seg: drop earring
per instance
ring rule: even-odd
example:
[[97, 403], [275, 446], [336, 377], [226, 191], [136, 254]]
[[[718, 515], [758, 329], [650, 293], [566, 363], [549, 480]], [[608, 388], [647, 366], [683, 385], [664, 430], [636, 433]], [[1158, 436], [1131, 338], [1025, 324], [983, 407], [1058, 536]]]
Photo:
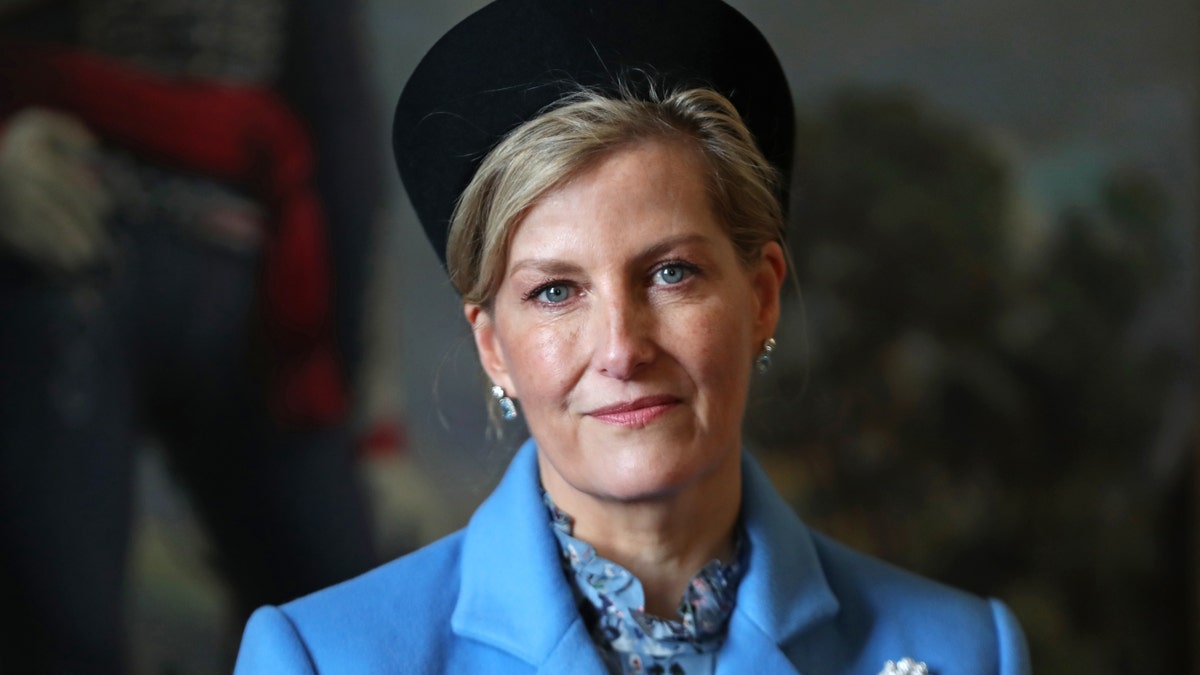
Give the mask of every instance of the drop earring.
[[760, 374], [768, 371], [772, 364], [772, 354], [776, 346], [776, 341], [772, 338], [768, 338], [764, 342], [761, 350], [754, 362], [755, 368]]
[[496, 399], [500, 409], [501, 415], [504, 420], [514, 420], [518, 415], [514, 401], [509, 397], [501, 386], [494, 384], [491, 390], [492, 396]]

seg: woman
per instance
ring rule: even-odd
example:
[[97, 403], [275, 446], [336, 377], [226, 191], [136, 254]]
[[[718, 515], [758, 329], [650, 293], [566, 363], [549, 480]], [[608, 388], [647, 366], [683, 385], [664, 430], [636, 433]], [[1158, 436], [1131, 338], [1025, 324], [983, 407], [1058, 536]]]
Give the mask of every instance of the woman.
[[356, 672], [787, 673], [1025, 673], [1029, 670], [1020, 629], [1003, 605], [946, 588], [851, 551], [809, 530], [790, 511], [753, 460], [741, 451], [740, 429], [751, 374], [769, 366], [786, 268], [780, 178], [789, 168], [791, 109], [781, 69], [761, 35], [736, 12], [716, 0], [676, 2], [501, 0], [467, 19], [436, 45], [407, 84], [396, 114], [396, 153], [407, 188], [460, 296], [502, 416], [524, 415], [533, 437], [519, 450], [503, 480], [464, 530], [357, 579], [278, 608], [262, 608], [248, 624], [238, 665], [241, 672]]

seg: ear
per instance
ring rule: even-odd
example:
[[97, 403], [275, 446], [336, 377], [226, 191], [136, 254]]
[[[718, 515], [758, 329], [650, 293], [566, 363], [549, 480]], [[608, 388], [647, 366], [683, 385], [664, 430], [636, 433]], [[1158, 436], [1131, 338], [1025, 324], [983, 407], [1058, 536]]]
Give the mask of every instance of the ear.
[[780, 242], [771, 241], [764, 245], [761, 257], [755, 268], [752, 281], [757, 301], [756, 327], [759, 332], [757, 338], [760, 342], [774, 335], [780, 314], [780, 299], [782, 287], [787, 274], [787, 260]]
[[504, 388], [507, 395], [516, 398], [518, 395], [511, 380], [502, 347], [497, 337], [493, 317], [481, 306], [464, 302], [463, 309], [465, 318], [471, 326], [481, 365], [492, 382]]

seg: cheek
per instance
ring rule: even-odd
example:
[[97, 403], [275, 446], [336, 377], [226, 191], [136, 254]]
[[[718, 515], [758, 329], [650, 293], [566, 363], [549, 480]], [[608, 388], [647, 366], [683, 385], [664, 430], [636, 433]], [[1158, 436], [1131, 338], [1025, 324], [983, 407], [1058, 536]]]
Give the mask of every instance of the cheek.
[[530, 406], [540, 399], [552, 399], [565, 403], [564, 398], [577, 371], [579, 356], [574, 333], [562, 330], [562, 326], [544, 325], [513, 332], [501, 341], [510, 375], [516, 388], [514, 394]]
[[731, 413], [740, 408], [739, 401], [745, 397], [752, 363], [751, 344], [752, 339], [750, 321], [739, 313], [715, 311], [707, 314], [705, 319], [690, 324], [695, 328], [685, 338], [692, 344], [689, 355], [698, 384], [709, 398], [725, 412]]
[[733, 293], [729, 295], [716, 298], [707, 304], [703, 317], [697, 317], [695, 325], [702, 326], [706, 342], [716, 355], [721, 353], [727, 360], [734, 355], [727, 350], [737, 349], [740, 353], [745, 352], [753, 331], [754, 319], [745, 293]]

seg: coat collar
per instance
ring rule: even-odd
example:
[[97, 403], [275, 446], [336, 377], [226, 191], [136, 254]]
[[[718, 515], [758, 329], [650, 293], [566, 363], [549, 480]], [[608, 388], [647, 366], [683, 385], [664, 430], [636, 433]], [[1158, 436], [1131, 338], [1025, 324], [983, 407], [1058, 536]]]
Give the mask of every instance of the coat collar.
[[535, 446], [530, 439], [518, 451], [498, 486], [476, 511], [467, 526], [463, 545], [460, 595], [450, 623], [456, 634], [488, 644], [549, 672], [557, 671], [555, 664], [569, 658], [574, 673], [605, 672], [577, 610], [559, 560], [558, 546], [552, 533], [540, 491]]
[[[518, 450], [501, 482], [470, 520], [464, 537], [460, 594], [451, 622], [456, 634], [488, 644], [549, 672], [605, 672], [579, 614], [559, 560], [558, 547], [548, 523], [540, 493], [535, 444], [530, 439]], [[792, 667], [778, 648], [799, 633], [836, 614], [839, 605], [825, 579], [809, 531], [780, 498], [758, 464], [743, 453], [743, 521], [750, 548], [727, 641], [717, 661], [726, 672], [785, 672]]]
[[826, 578], [810, 532], [776, 491], [760, 465], [748, 453], [742, 452], [743, 488], [742, 519], [750, 547], [749, 561], [739, 588], [735, 615], [739, 614], [776, 644], [783, 645], [797, 635], [834, 616], [840, 606]]
[[748, 453], [743, 452], [742, 464], [743, 482], [742, 521], [750, 547], [747, 566], [739, 586], [737, 600], [725, 643], [717, 660], [718, 674], [755, 672], [798, 673], [782, 648], [801, 634], [817, 627], [837, 614], [839, 603], [827, 581], [810, 532], [778, 494], [760, 466]]

